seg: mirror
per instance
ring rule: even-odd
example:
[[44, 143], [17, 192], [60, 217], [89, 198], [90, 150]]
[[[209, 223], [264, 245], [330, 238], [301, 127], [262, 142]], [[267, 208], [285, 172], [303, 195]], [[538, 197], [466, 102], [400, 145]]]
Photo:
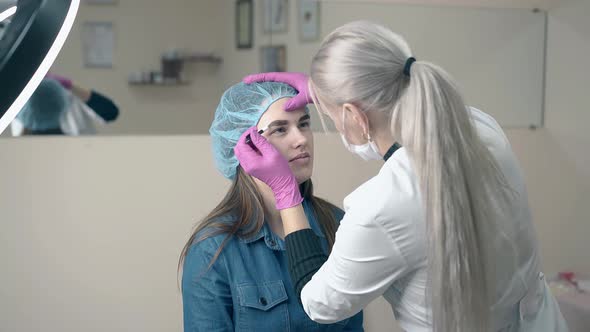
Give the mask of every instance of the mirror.
[[[272, 32], [271, 45], [277, 48], [286, 48], [287, 71], [308, 71], [313, 56], [325, 36], [338, 27], [355, 20], [369, 20], [386, 26], [406, 39], [413, 51], [413, 56], [420, 60], [428, 61], [440, 66], [452, 75], [463, 93], [467, 103], [494, 116], [502, 126], [514, 128], [538, 127], [542, 125], [543, 113], [545, 44], [547, 19], [546, 12], [530, 9], [489, 8], [442, 5], [410, 5], [395, 1], [326, 0], [318, 1], [291, 1], [288, 15], [289, 31]], [[428, 1], [416, 1], [416, 3], [433, 3]], [[273, 2], [287, 2], [279, 0]]]
[[[505, 9], [441, 7], [360, 1], [256, 0], [219, 1], [213, 0], [162, 2], [157, 0], [127, 1], [105, 0], [88, 0], [82, 2], [72, 31], [50, 72], [67, 91], [69, 109], [74, 109], [65, 121], [63, 115], [59, 120], [71, 135], [176, 135], [207, 134], [219, 99], [226, 88], [253, 72], [280, 70], [307, 72], [311, 58], [324, 36], [336, 27], [353, 20], [366, 19], [384, 24], [405, 37], [413, 48], [416, 57], [439, 64], [455, 77], [463, 90], [470, 105], [484, 109], [508, 127], [541, 126], [545, 27], [545, 14], [527, 9]], [[320, 120], [311, 119], [315, 130], [321, 130]], [[105, 107], [96, 113], [91, 111], [96, 107]], [[19, 129], [17, 125], [12, 128], [16, 134]], [[11, 136], [8, 129], [2, 136]]]
[[33, 93], [51, 66], [62, 47], [70, 31], [78, 9], [79, 0], [25, 0], [13, 1], [0, 1], [0, 78], [0, 134], [4, 131]]
[[[83, 110], [76, 114], [93, 119], [87, 127], [95, 127], [97, 134], [105, 135], [118, 134], [124, 135], [161, 134], [193, 134], [202, 132], [206, 121], [202, 115], [214, 105], [213, 96], [219, 97], [222, 87], [221, 49], [225, 40], [224, 34], [229, 31], [218, 17], [233, 6], [217, 1], [202, 1], [171, 5], [155, 1], [94, 1], [82, 2], [73, 30], [51, 71], [63, 84], [68, 99], [76, 100], [77, 107]], [[95, 92], [118, 107], [119, 114], [114, 122], [107, 122], [114, 119], [97, 118], [85, 108], [89, 93]], [[151, 83], [138, 82], [135, 77], [138, 72], [151, 77]], [[172, 82], [162, 75], [171, 73], [178, 79]], [[167, 68], [161, 67], [165, 59]], [[155, 77], [160, 72], [160, 78]]]

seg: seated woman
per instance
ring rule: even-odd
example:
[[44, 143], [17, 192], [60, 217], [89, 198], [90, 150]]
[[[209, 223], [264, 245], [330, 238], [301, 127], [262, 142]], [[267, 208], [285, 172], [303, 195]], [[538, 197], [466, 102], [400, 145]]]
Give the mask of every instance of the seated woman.
[[311, 320], [302, 309], [289, 276], [283, 229], [279, 211], [275, 208], [275, 199], [269, 187], [257, 179], [246, 174], [239, 165], [233, 149], [239, 138], [248, 128], [257, 125], [259, 129], [268, 128], [262, 135], [286, 158], [299, 184], [304, 201], [303, 205], [312, 229], [322, 239], [324, 250], [328, 253], [334, 242], [335, 232], [344, 213], [333, 205], [313, 195], [311, 176], [313, 169], [313, 136], [310, 126], [310, 117], [306, 108], [286, 113], [283, 109], [284, 102], [298, 93], [291, 87], [281, 83], [268, 82], [248, 85], [240, 83], [225, 92], [218, 107], [210, 130], [217, 169], [227, 178], [232, 180], [232, 186], [226, 196], [198, 226], [183, 249], [179, 264], [182, 268], [182, 290], [185, 331], [273, 331], [363, 331], [363, 321], [362, 312], [344, 321], [329, 325], [321, 325]]
[[57, 81], [44, 79], [16, 117], [15, 121], [20, 121], [24, 130], [23, 129], [22, 135], [62, 135], [63, 133], [60, 127], [60, 122], [63, 115], [69, 107], [69, 103], [67, 93]]
[[48, 74], [39, 85], [17, 116], [11, 125], [13, 136], [28, 135], [80, 135], [96, 133], [95, 124], [101, 124], [116, 120], [119, 114], [119, 110], [112, 100], [93, 90], [89, 90], [76, 85], [70, 80], [64, 77], [53, 74]]

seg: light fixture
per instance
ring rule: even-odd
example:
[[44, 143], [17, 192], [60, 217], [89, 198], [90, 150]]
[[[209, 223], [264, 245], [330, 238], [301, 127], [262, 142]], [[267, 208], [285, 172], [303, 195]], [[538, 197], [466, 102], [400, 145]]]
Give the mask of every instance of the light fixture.
[[16, 13], [17, 7], [15, 6], [13, 6], [9, 8], [0, 13], [0, 23], [4, 22], [6, 20]]

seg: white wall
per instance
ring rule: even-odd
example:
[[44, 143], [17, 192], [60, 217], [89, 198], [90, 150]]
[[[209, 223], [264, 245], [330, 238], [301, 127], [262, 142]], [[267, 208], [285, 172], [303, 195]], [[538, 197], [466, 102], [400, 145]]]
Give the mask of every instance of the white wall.
[[271, 34], [263, 32], [262, 18], [263, 12], [263, 1], [259, 0], [253, 0], [254, 5], [253, 14], [253, 47], [250, 49], [237, 49], [235, 33], [236, 29], [235, 14], [235, 1], [222, 1], [222, 8], [227, 26], [225, 34], [221, 36], [223, 49], [223, 55], [225, 60], [221, 71], [224, 89], [238, 82], [245, 76], [252, 73], [259, 72], [261, 67], [259, 46], [271, 44]]
[[421, 5], [450, 6], [489, 8], [523, 8], [527, 9], [531, 8], [550, 9], [558, 5], [563, 0], [318, 0], [322, 2], [339, 3], [353, 2], [358, 3], [387, 3]]
[[472, 106], [485, 110], [505, 126], [525, 128], [541, 125], [543, 96], [543, 56], [545, 33], [545, 13], [526, 9], [446, 7], [432, 1], [430, 6], [422, 6], [392, 3], [395, 1], [331, 1], [320, 2], [321, 34], [316, 42], [301, 42], [298, 29], [299, 1], [289, 1], [289, 31], [274, 34], [271, 42], [276, 45], [286, 45], [288, 70], [308, 72], [312, 58], [326, 35], [346, 23], [358, 20], [369, 20], [387, 26], [407, 40], [412, 49], [412, 53], [417, 59], [436, 63], [449, 72], [458, 84], [467, 103]]
[[586, 0], [570, 0], [562, 2], [562, 6], [549, 11], [547, 66], [546, 111], [546, 129], [543, 130], [541, 139], [535, 142], [535, 150], [540, 158], [529, 165], [528, 181], [535, 210], [535, 216], [539, 222], [540, 233], [546, 237], [542, 239], [542, 247], [546, 268], [552, 271], [569, 268], [590, 272], [590, 260], [587, 255], [589, 251], [587, 235], [590, 231], [590, 132], [586, 124], [590, 123], [590, 103], [587, 98], [589, 89], [588, 80], [590, 73], [590, 22], [587, 17], [590, 13], [590, 3]]

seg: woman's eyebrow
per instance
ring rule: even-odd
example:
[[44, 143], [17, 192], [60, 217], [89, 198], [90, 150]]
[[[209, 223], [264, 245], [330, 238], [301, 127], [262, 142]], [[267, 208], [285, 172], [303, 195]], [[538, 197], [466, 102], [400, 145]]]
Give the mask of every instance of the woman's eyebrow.
[[275, 126], [283, 126], [288, 125], [288, 121], [286, 120], [276, 120], [265, 126], [268, 128]]
[[302, 122], [310, 119], [310, 115], [308, 114], [307, 114], [303, 116], [299, 119], [299, 122]]
[[[266, 127], [267, 128], [279, 126], [285, 126], [289, 124], [289, 121], [287, 120], [275, 120], [268, 124]], [[310, 119], [310, 115], [308, 114], [304, 115], [298, 120], [298, 122], [302, 122]]]

